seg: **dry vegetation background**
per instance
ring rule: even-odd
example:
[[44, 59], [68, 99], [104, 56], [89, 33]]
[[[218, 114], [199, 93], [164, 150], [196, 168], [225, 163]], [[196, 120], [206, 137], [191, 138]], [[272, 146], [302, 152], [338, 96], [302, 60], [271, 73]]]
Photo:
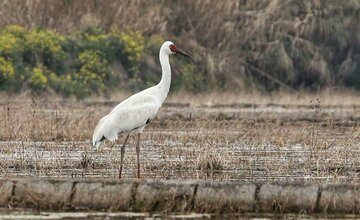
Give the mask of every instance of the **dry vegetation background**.
[[[295, 0], [286, 1], [266, 0], [182, 1], [150, 1], [78, 0], [74, 1], [62, 0], [57, 1], [43, 0], [2, 0], [0, 4], [0, 25], [17, 24], [30, 28], [48, 28], [64, 33], [95, 26], [107, 30], [115, 27], [121, 30], [128, 29], [141, 32], [146, 37], [160, 36], [164, 39], [172, 39], [193, 55], [197, 64], [195, 72], [203, 77], [190, 76], [190, 80], [194, 80], [199, 90], [213, 89], [258, 90], [274, 90], [280, 87], [315, 89], [334, 86], [341, 87], [360, 88], [359, 49], [360, 35], [359, 25], [360, 21], [360, 2], [356, 0], [339, 1], [333, 0], [313, 0], [309, 1]], [[156, 55], [147, 57], [148, 69], [159, 69]], [[179, 71], [175, 67], [175, 78]]]

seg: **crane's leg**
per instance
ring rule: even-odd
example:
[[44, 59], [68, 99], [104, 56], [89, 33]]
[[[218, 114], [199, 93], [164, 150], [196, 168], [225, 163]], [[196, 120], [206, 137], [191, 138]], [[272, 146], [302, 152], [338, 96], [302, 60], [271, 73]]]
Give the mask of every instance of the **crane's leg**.
[[137, 177], [140, 178], [140, 133], [138, 133], [138, 138], [136, 146], [137, 160], [137, 165], [138, 171], [137, 169], [138, 173], [137, 171]]
[[119, 172], [119, 179], [121, 179], [122, 170], [123, 166], [123, 160], [125, 152], [125, 147], [127, 142], [130, 135], [129, 133], [126, 138], [124, 143], [121, 148], [121, 158]]

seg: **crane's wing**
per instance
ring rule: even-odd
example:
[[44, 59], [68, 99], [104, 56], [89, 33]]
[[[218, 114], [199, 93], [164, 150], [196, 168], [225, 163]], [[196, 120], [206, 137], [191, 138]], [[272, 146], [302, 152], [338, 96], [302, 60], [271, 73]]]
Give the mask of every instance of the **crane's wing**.
[[117, 110], [125, 107], [126, 108], [132, 106], [141, 106], [147, 103], [157, 103], [160, 105], [161, 105], [156, 98], [156, 97], [150, 94], [146, 93], [146, 90], [144, 90], [140, 92], [133, 95], [119, 103], [111, 112], [114, 112], [119, 111]]
[[138, 128], [145, 126], [149, 121], [153, 119], [157, 113], [160, 107], [159, 103], [152, 95], [147, 97], [141, 97], [142, 102], [135, 100], [136, 104], [132, 103], [125, 105], [121, 103], [112, 110], [109, 114], [103, 117], [99, 122], [94, 131], [93, 138], [93, 145], [98, 147], [102, 140], [107, 139], [113, 141], [117, 139], [119, 133], [129, 132]]

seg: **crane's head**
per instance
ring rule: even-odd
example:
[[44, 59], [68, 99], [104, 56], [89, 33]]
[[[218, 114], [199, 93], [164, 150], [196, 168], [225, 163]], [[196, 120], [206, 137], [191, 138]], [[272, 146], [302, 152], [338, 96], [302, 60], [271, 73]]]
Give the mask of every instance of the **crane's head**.
[[170, 41], [165, 41], [167, 42], [164, 42], [161, 48], [161, 50], [164, 50], [167, 54], [171, 55], [169, 54], [180, 54], [189, 58], [192, 59], [190, 55], [176, 47], [175, 44]]

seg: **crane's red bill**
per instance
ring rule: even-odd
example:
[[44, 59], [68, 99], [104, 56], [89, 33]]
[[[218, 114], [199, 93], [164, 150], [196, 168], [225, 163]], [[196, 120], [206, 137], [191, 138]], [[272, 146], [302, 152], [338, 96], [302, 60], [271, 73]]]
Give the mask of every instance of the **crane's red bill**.
[[192, 60], [191, 56], [185, 52], [176, 47], [174, 44], [171, 44], [169, 47], [172, 52], [180, 54], [185, 56]]

